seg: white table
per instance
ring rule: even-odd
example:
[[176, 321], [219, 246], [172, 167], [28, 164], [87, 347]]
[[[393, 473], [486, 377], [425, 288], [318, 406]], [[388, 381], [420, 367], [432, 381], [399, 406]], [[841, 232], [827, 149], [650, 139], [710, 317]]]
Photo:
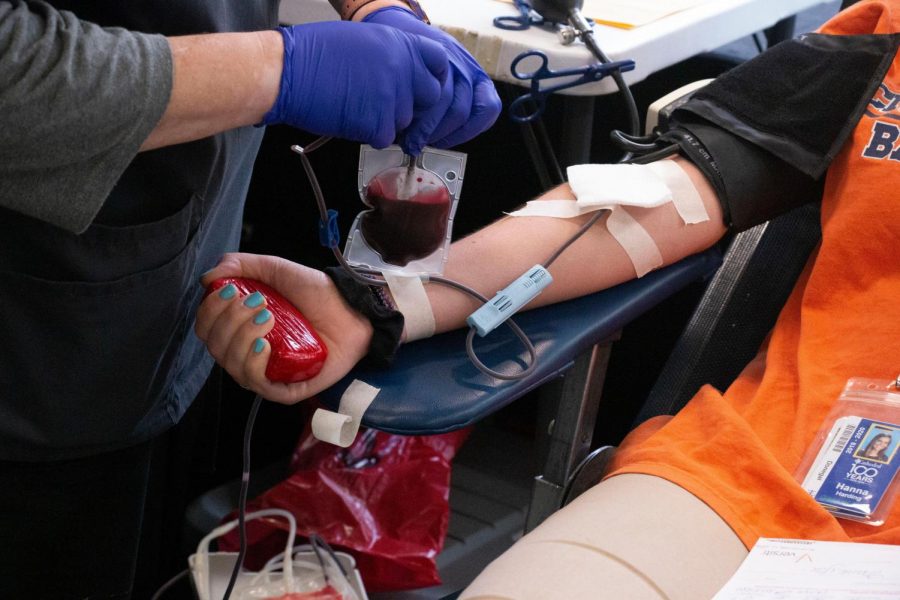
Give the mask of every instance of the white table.
[[[782, 19], [825, 2], [827, 0], [713, 0], [702, 5], [630, 30], [600, 25], [595, 26], [595, 39], [611, 60], [632, 59], [636, 64], [635, 70], [622, 74], [628, 84], [637, 83], [653, 73], [700, 53], [709, 51], [771, 26]], [[433, 23], [453, 35], [472, 53], [486, 71], [496, 80], [522, 85], [527, 84], [510, 76], [509, 65], [520, 53], [533, 49], [543, 51], [550, 58], [549, 67], [553, 70], [581, 66], [597, 62], [581, 42], [568, 46], [561, 45], [554, 31], [537, 27], [522, 31], [501, 30], [493, 26], [493, 17], [518, 14], [513, 5], [493, 0], [420, 0]], [[298, 23], [337, 18], [327, 0], [282, 0], [280, 17], [284, 23]], [[608, 78], [598, 82], [564, 90], [561, 94], [592, 96], [615, 92], [615, 84]], [[522, 70], [531, 66], [523, 62]]]
[[[709, 51], [772, 26], [779, 21], [799, 12], [826, 2], [826, 0], [712, 0], [704, 4], [629, 30], [600, 25], [595, 26], [595, 39], [611, 61], [629, 59], [637, 63], [634, 70], [623, 73], [624, 82], [632, 85], [660, 70], [703, 52]], [[493, 26], [493, 17], [519, 14], [513, 5], [493, 0], [420, 0], [432, 23], [456, 37], [495, 80], [525, 86], [529, 83], [516, 79], [510, 74], [510, 64], [521, 52], [539, 49], [549, 57], [548, 67], [553, 70], [578, 67], [597, 62], [582, 42], [563, 47], [554, 31], [540, 27], [519, 31], [502, 30]], [[567, 97], [563, 135], [565, 141], [562, 162], [568, 164], [585, 161], [589, 153], [591, 139], [584, 134], [592, 129], [593, 97], [618, 91], [614, 81], [608, 77], [598, 82], [565, 89], [559, 93]], [[280, 16], [283, 23], [293, 24], [338, 18], [326, 0], [282, 0]], [[538, 65], [524, 60], [518, 68], [527, 72]]]

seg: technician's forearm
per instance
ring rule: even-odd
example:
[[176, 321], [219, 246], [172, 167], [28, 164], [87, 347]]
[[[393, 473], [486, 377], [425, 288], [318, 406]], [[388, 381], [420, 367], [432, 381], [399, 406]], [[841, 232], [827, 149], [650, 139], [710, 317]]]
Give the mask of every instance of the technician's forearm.
[[[560, 246], [575, 233], [589, 216], [576, 219], [565, 219], [538, 217], [507, 217], [453, 244], [445, 271], [445, 276], [473, 287], [489, 298], [535, 264], [543, 263]], [[532, 308], [601, 290], [634, 278], [635, 271], [628, 256], [606, 230], [604, 217], [559, 257], [549, 269], [555, 281], [527, 307]], [[655, 240], [666, 265], [712, 246], [726, 232], [720, 205], [712, 189], [696, 168], [685, 160], [678, 159], [697, 187], [711, 219], [701, 224], [685, 225], [671, 203], [651, 209], [627, 209]], [[463, 326], [466, 316], [478, 307], [478, 303], [458, 292], [439, 285], [430, 285], [426, 287], [435, 316], [437, 332], [446, 331]], [[572, 196], [569, 186], [565, 185], [546, 195], [555, 199]]]
[[145, 150], [195, 140], [238, 127], [259, 123], [277, 98], [282, 67], [283, 45], [281, 35], [276, 31], [208, 34], [168, 38], [173, 58], [173, 89], [164, 115], [140, 149]]
[[345, 20], [349, 20], [352, 16], [352, 21], [361, 21], [368, 14], [376, 10], [390, 6], [398, 6], [408, 8], [407, 4], [401, 0], [361, 0], [328, 0], [338, 14]]

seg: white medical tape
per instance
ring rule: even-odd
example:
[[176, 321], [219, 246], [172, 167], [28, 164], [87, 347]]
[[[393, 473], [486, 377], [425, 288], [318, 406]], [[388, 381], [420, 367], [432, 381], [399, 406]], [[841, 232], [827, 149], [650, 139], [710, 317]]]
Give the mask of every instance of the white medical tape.
[[404, 329], [406, 333], [406, 342], [427, 338], [433, 336], [435, 329], [435, 321], [431, 306], [420, 277], [403, 275], [384, 271], [382, 275], [387, 283], [399, 312], [404, 315]]
[[[608, 209], [611, 213], [605, 225], [612, 236], [626, 252], [632, 262], [638, 277], [660, 266], [663, 261], [658, 248], [649, 233], [628, 213], [621, 207], [613, 207]], [[525, 207], [509, 215], [518, 217], [539, 216], [563, 218], [570, 218], [606, 207], [578, 207], [574, 200], [543, 200], [528, 202]]]
[[[529, 202], [521, 209], [508, 214], [515, 217], [538, 216], [570, 218], [598, 210], [610, 210], [606, 225], [611, 235], [625, 251], [632, 263], [638, 278], [664, 264], [658, 247], [650, 235], [622, 206], [650, 208], [674, 201], [672, 186], [681, 192], [686, 183], [678, 177], [678, 173], [687, 178], [687, 174], [674, 164], [677, 173], [666, 167], [659, 169], [649, 169], [647, 165], [608, 164], [604, 165], [576, 165], [568, 168], [569, 184], [577, 200], [547, 199]], [[705, 215], [705, 209], [698, 195], [696, 201], [689, 198], [684, 204], [682, 218], [698, 219], [697, 201]], [[687, 185], [696, 193], [688, 178]]]
[[688, 175], [675, 160], [663, 160], [646, 165], [665, 182], [666, 186], [671, 190], [673, 204], [682, 220], [686, 224], [694, 224], [709, 221], [709, 215], [699, 193]]
[[575, 200], [568, 199], [552, 200], [540, 200], [530, 201], [522, 208], [507, 214], [511, 216], [519, 217], [538, 216], [543, 217], [572, 218], [588, 212], [592, 212], [600, 209], [600, 207], [593, 207], [587, 208], [579, 207]]
[[606, 222], [607, 228], [611, 235], [621, 246], [629, 257], [635, 269], [638, 278], [642, 276], [663, 264], [663, 259], [655, 242], [646, 230], [625, 210], [621, 207], [616, 207], [611, 212]]
[[316, 439], [342, 447], [349, 447], [355, 439], [359, 429], [363, 415], [380, 390], [360, 380], [354, 380], [345, 391], [341, 398], [338, 413], [320, 408], [315, 411], [311, 423], [312, 432]]

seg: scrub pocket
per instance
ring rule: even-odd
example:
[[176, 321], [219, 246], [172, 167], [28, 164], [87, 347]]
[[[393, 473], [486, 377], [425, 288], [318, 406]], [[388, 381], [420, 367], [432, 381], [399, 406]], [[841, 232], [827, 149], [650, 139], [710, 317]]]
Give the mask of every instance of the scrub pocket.
[[[164, 404], [178, 355], [191, 320], [190, 310], [197, 292], [194, 272], [203, 202], [196, 194], [179, 211], [158, 221], [130, 227], [93, 226], [81, 236], [62, 237], [58, 248], [39, 242], [41, 262], [30, 268], [0, 273], [0, 304], [3, 308], [0, 331], [5, 357], [0, 363], [0, 383], [4, 397], [0, 405], [0, 438], [13, 444], [4, 453], [35, 455], [53, 448], [103, 449], [139, 438], [144, 420], [153, 407]], [[49, 279], [46, 260], [67, 266], [56, 271], [62, 276]]]

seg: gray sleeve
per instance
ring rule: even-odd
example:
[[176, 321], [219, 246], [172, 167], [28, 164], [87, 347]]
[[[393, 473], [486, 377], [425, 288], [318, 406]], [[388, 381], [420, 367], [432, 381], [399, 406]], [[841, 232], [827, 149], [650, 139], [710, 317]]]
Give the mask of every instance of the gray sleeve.
[[172, 56], [165, 36], [138, 33], [116, 28], [102, 28], [40, 2], [0, 1], [0, 205], [77, 233], [87, 229], [120, 176], [165, 112], [172, 88]]

